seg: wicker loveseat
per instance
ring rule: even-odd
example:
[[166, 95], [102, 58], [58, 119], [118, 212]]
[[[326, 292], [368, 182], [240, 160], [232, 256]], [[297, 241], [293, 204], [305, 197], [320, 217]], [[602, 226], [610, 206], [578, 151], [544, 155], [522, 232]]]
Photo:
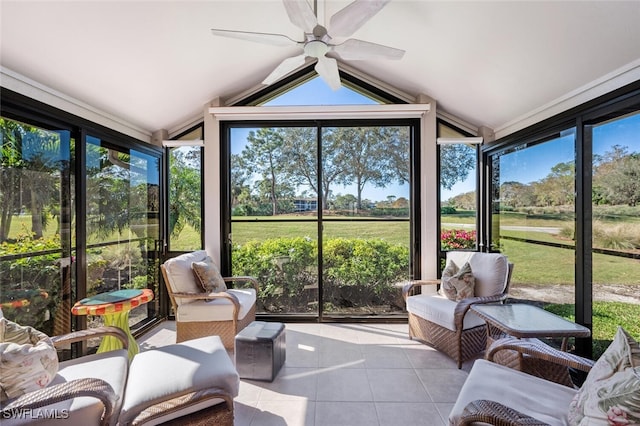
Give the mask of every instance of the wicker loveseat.
[[454, 359], [460, 369], [463, 361], [471, 358], [486, 348], [486, 326], [484, 321], [468, 309], [474, 304], [503, 302], [507, 297], [513, 264], [509, 263], [504, 255], [497, 253], [487, 253], [456, 251], [449, 251], [447, 255], [447, 262], [453, 262], [460, 267], [468, 262], [475, 278], [475, 295], [455, 302], [434, 291], [429, 294], [410, 295], [414, 286], [423, 284], [417, 281], [413, 286], [407, 286], [403, 289], [407, 307], [410, 338], [426, 342]]
[[243, 276], [235, 277], [224, 277], [224, 282], [231, 283], [251, 284], [252, 288], [230, 288], [226, 291], [214, 293], [204, 292], [201, 286], [196, 280], [192, 267], [193, 262], [203, 262], [207, 257], [207, 251], [202, 250], [184, 254], [166, 261], [161, 267], [164, 279], [176, 318], [177, 342], [213, 335], [219, 335], [226, 349], [234, 349], [235, 335], [255, 319], [255, 314], [258, 285], [256, 278]]

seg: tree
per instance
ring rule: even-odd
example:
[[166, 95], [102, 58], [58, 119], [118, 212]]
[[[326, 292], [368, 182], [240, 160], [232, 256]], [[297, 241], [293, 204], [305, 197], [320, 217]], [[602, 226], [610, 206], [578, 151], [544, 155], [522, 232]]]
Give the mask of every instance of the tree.
[[187, 224], [200, 233], [201, 227], [201, 169], [200, 148], [190, 146], [187, 150], [183, 148], [170, 150], [170, 167], [168, 183], [169, 189], [169, 232], [171, 236], [177, 237]]
[[338, 144], [340, 149], [335, 158], [336, 163], [341, 165], [345, 172], [336, 181], [345, 185], [355, 184], [357, 193], [357, 208], [362, 209], [362, 192], [365, 186], [370, 183], [378, 187], [384, 187], [391, 182], [396, 175], [390, 164], [389, 150], [384, 141], [384, 128], [378, 127], [338, 127], [327, 130], [326, 138]]
[[260, 175], [263, 179], [258, 183], [258, 187], [263, 194], [267, 192], [272, 208], [272, 215], [278, 215], [278, 207], [279, 195], [282, 191], [289, 192], [291, 188], [290, 169], [284, 145], [284, 131], [280, 128], [261, 128], [257, 132], [251, 131], [247, 139], [248, 144], [242, 152], [242, 157], [245, 162], [248, 172]]
[[552, 167], [550, 173], [543, 179], [533, 184], [534, 191], [538, 200], [537, 204], [545, 206], [571, 205], [574, 203], [575, 181], [575, 163], [571, 161], [557, 164]]
[[606, 198], [611, 204], [625, 204], [631, 206], [636, 206], [640, 201], [640, 153], [634, 153], [615, 160], [615, 166], [607, 173], [600, 178]]
[[23, 205], [31, 211], [31, 232], [35, 238], [41, 238], [49, 216], [48, 211], [52, 209], [56, 197], [59, 193], [59, 173], [65, 165], [60, 153], [60, 135], [55, 132], [51, 132], [11, 120], [0, 118], [0, 164], [1, 168], [0, 199], [0, 241], [5, 241], [8, 237], [13, 214], [22, 209]]
[[466, 180], [470, 171], [475, 169], [476, 163], [476, 149], [464, 144], [446, 144], [440, 146], [440, 184], [442, 188], [449, 190], [458, 182]]

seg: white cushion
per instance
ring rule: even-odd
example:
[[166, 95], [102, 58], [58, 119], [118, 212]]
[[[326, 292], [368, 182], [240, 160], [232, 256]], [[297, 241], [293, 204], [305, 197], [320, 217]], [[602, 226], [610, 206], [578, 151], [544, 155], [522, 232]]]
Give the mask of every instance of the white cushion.
[[456, 251], [447, 252], [447, 261], [452, 260], [457, 265], [464, 265], [466, 261], [470, 264], [475, 280], [475, 296], [482, 296], [480, 297], [492, 296], [504, 292], [507, 283], [509, 268], [507, 257], [499, 253], [487, 253]]
[[[127, 350], [121, 349], [112, 351], [80, 357], [60, 363], [58, 373], [48, 387], [77, 379], [90, 377], [102, 379], [109, 383], [119, 397], [114, 408], [114, 423], [118, 418], [126, 383], [129, 361]], [[99, 425], [104, 408], [103, 404], [97, 399], [90, 397], [78, 397], [71, 400], [49, 405], [39, 409], [34, 409], [30, 416], [18, 417], [10, 419], [5, 419], [1, 422], [3, 426], [28, 424], [55, 425], [81, 425], [85, 426]], [[58, 418], [50, 418], [57, 414]]]
[[[457, 302], [452, 301], [441, 295], [421, 295], [411, 296], [407, 298], [407, 311], [419, 317], [429, 321], [435, 323], [452, 331], [456, 330], [454, 323], [454, 313]], [[465, 316], [463, 322], [463, 329], [465, 330], [477, 327], [478, 326], [485, 325], [485, 321], [469, 310]]]
[[[205, 250], [200, 250], [193, 252], [187, 253], [171, 259], [167, 260], [164, 264], [167, 274], [170, 286], [173, 292], [182, 293], [202, 293], [202, 288], [197, 282], [192, 269], [192, 263], [206, 260], [207, 254]], [[177, 305], [180, 305], [192, 303], [192, 299], [176, 298]]]
[[570, 402], [576, 393], [574, 389], [536, 377], [484, 360], [477, 360], [460, 392], [456, 402], [449, 416], [449, 425], [457, 425], [465, 407], [470, 402], [480, 399], [495, 401], [535, 418], [552, 426], [568, 425], [567, 416]]
[[[128, 424], [143, 410], [149, 406], [170, 399], [175, 395], [184, 393], [184, 391], [198, 391], [215, 387], [224, 390], [233, 398], [237, 396], [239, 391], [239, 376], [230, 358], [218, 336], [207, 336], [142, 352], [135, 356], [131, 364], [125, 399], [120, 416], [120, 424]], [[212, 399], [208, 403], [187, 408], [157, 419], [158, 424], [202, 408], [220, 403], [222, 399]]]
[[[178, 307], [176, 314], [176, 320], [180, 322], [224, 321], [233, 319], [233, 311], [234, 307], [231, 301], [227, 299], [222, 298], [210, 300], [200, 300], [187, 304], [183, 304]], [[230, 289], [226, 291], [236, 296], [240, 304], [238, 319], [243, 319], [256, 302], [256, 292], [254, 288], [245, 288], [241, 289]]]

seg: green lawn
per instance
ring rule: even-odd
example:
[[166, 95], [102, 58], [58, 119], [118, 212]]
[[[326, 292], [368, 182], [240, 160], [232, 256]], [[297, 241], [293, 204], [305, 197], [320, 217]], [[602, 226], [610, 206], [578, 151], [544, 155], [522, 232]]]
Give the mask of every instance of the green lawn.
[[[233, 222], [232, 227], [232, 243], [241, 245], [251, 240], [261, 240], [282, 237], [308, 237], [312, 239], [317, 239], [318, 231], [318, 225], [314, 222], [303, 222], [299, 219], [307, 219], [307, 217], [299, 216], [287, 216], [288, 222], [270, 222], [258, 221], [262, 219], [269, 219], [269, 217], [256, 218], [252, 217], [248, 219], [259, 219], [253, 222]], [[394, 222], [381, 220], [362, 222], [354, 221], [336, 222], [324, 221], [324, 238], [343, 238], [382, 239], [392, 244], [409, 245], [409, 222]]]

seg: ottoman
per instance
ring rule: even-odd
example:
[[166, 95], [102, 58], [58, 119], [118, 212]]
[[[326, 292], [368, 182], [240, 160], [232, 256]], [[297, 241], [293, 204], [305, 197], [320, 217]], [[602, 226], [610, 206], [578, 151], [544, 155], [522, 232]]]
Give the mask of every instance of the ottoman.
[[122, 426], [131, 426], [147, 424], [213, 424], [223, 426], [234, 426], [233, 398], [237, 396], [239, 391], [239, 377], [231, 360], [219, 336], [208, 336], [141, 352], [134, 357], [130, 365], [129, 374], [118, 424]]
[[284, 323], [255, 321], [246, 327], [236, 336], [235, 345], [236, 368], [241, 378], [246, 379], [273, 381], [285, 361], [286, 355], [285, 328]]

